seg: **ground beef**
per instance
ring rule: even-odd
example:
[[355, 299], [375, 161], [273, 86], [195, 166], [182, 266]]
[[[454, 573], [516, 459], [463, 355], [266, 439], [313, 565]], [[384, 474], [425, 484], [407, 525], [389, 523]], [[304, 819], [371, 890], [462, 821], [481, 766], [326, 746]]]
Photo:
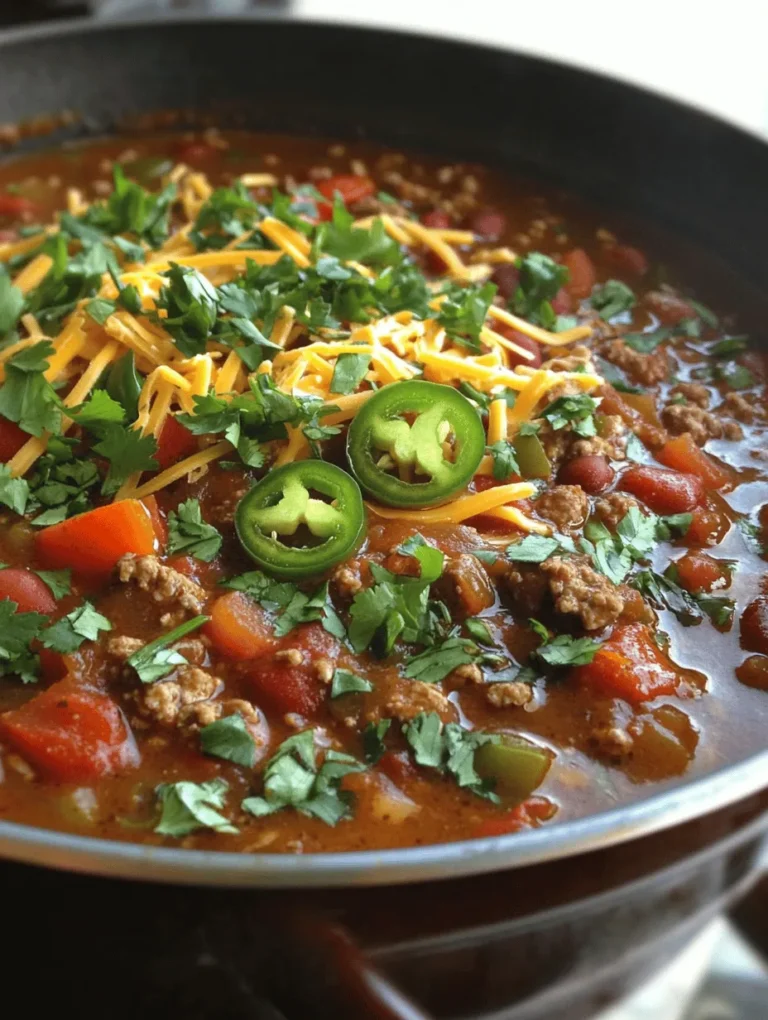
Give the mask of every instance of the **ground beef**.
[[600, 352], [605, 359], [625, 371], [633, 380], [646, 386], [650, 386], [668, 379], [671, 368], [669, 357], [666, 351], [660, 348], [651, 353], [645, 354], [634, 350], [621, 339], [615, 339], [602, 346]]
[[107, 653], [115, 657], [123, 660], [127, 659], [141, 648], [145, 643], [140, 639], [122, 635], [116, 635], [109, 638], [107, 642], [106, 649]]
[[458, 689], [468, 685], [477, 685], [483, 683], [483, 676], [482, 669], [474, 663], [460, 665], [452, 671], [446, 679], [445, 684], [452, 689]]
[[730, 392], [725, 395], [722, 405], [717, 409], [720, 413], [728, 415], [746, 424], [752, 423], [758, 413], [758, 409], [744, 396], [737, 392]]
[[344, 598], [351, 599], [362, 590], [364, 586], [360, 573], [361, 565], [359, 560], [353, 559], [339, 565], [334, 571], [331, 577], [331, 582], [338, 594]]
[[154, 721], [168, 725], [175, 724], [182, 709], [200, 702], [206, 702], [215, 697], [224, 688], [221, 680], [196, 666], [185, 666], [176, 672], [173, 680], [155, 682], [139, 692], [143, 712], [151, 717]]
[[573, 436], [573, 441], [568, 451], [568, 460], [575, 457], [599, 455], [615, 460], [622, 460], [626, 458], [626, 447], [628, 439], [628, 430], [626, 425], [619, 415], [604, 415], [601, 420], [599, 436], [584, 438]]
[[443, 693], [438, 686], [420, 681], [412, 680], [403, 682], [388, 698], [381, 712], [382, 718], [392, 717], [402, 721], [409, 721], [422, 712], [436, 712], [444, 723], [457, 720], [456, 709]]
[[547, 579], [536, 566], [521, 565], [512, 567], [503, 578], [505, 585], [508, 589], [517, 608], [528, 616], [537, 614], [542, 606], [548, 590], [548, 584]]
[[743, 431], [736, 422], [724, 421], [717, 415], [698, 406], [671, 404], [665, 407], [662, 412], [662, 420], [671, 433], [677, 435], [688, 433], [697, 445], [703, 445], [710, 439], [725, 438], [731, 440], [743, 439]]
[[251, 703], [242, 699], [228, 699], [224, 700], [207, 700], [184, 706], [180, 709], [178, 716], [178, 725], [193, 732], [222, 718], [239, 713], [248, 725], [252, 736], [258, 747], [265, 743], [264, 739], [259, 732], [265, 728], [265, 722], [259, 710]]
[[596, 501], [594, 507], [594, 515], [611, 530], [615, 530], [616, 526], [626, 515], [632, 507], [639, 507], [638, 501], [633, 497], [622, 492], [612, 492]]
[[522, 707], [531, 701], [533, 694], [531, 685], [518, 681], [498, 682], [487, 685], [486, 692], [486, 701], [493, 707], [499, 708], [514, 707]]
[[625, 730], [617, 726], [602, 726], [594, 729], [589, 738], [590, 743], [598, 755], [616, 760], [626, 757], [631, 752], [633, 745], [633, 739]]
[[383, 201], [375, 196], [368, 196], [350, 205], [350, 210], [356, 217], [361, 218], [371, 216], [377, 216], [383, 213], [398, 218], [408, 218], [408, 211], [405, 206], [399, 203], [390, 201]]
[[119, 580], [124, 583], [134, 581], [140, 589], [149, 593], [155, 601], [175, 605], [193, 614], [201, 614], [207, 596], [204, 589], [190, 579], [171, 568], [163, 565], [156, 556], [148, 555], [139, 557], [131, 553], [123, 556], [117, 563]]
[[536, 500], [534, 505], [537, 512], [540, 516], [549, 521], [560, 531], [570, 531], [578, 528], [585, 522], [589, 509], [588, 497], [580, 486], [568, 485], [557, 485], [547, 490]]
[[598, 630], [616, 621], [624, 609], [624, 600], [618, 588], [606, 577], [593, 569], [586, 557], [566, 557], [554, 556], [542, 563], [540, 568], [548, 578], [549, 588], [554, 599], [557, 612], [578, 615], [586, 630]]
[[707, 386], [700, 383], [690, 382], [683, 382], [674, 386], [670, 392], [674, 396], [681, 396], [689, 403], [694, 404], [703, 409], [708, 409], [710, 401], [710, 392]]

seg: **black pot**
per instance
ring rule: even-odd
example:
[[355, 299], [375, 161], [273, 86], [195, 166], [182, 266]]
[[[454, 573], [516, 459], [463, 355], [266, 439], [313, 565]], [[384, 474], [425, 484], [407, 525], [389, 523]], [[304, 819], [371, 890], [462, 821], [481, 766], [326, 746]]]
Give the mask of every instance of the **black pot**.
[[[293, 1016], [579, 1018], [638, 981], [753, 882], [762, 835], [768, 827], [767, 752], [718, 773], [601, 815], [514, 836], [403, 851], [298, 857], [233, 855], [119, 845], [0, 823], [0, 853], [14, 859], [105, 875], [210, 886], [260, 886], [261, 892], [179, 888], [53, 874], [8, 864], [0, 873], [13, 914], [20, 967], [44, 904], [49, 930], [66, 932], [48, 966], [60, 1000], [102, 1007], [110, 988], [112, 1015], [190, 1015], [255, 1016], [254, 984], [262, 987]], [[188, 111], [173, 123], [199, 123], [201, 113], [221, 124], [342, 137], [358, 137], [526, 170], [668, 228], [713, 253], [755, 291], [754, 312], [768, 283], [768, 205], [763, 198], [768, 171], [768, 146], [747, 134], [679, 104], [591, 74], [501, 50], [370, 30], [278, 21], [173, 21], [108, 27], [75, 23], [12, 34], [0, 40], [0, 123], [71, 109], [78, 115], [53, 137], [115, 130], [159, 110]], [[77, 962], [87, 944], [91, 993], [83, 1001]], [[204, 1006], [208, 986], [218, 989], [219, 1005]], [[52, 144], [32, 132], [23, 146]], [[222, 987], [233, 1001], [221, 1008]], [[214, 970], [223, 981], [205, 983]]]

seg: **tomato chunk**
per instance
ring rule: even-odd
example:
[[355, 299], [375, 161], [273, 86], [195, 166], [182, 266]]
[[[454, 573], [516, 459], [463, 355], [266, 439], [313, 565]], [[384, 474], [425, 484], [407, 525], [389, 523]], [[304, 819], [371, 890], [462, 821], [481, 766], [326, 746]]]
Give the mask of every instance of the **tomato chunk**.
[[656, 644], [648, 627], [638, 622], [616, 628], [611, 636], [600, 648], [590, 664], [576, 667], [570, 674], [573, 680], [594, 690], [597, 694], [624, 699], [632, 704], [637, 705], [662, 695], [674, 694], [678, 686], [679, 678], [673, 666]]
[[332, 204], [337, 191], [346, 206], [349, 206], [371, 196], [376, 193], [376, 185], [368, 176], [349, 174], [340, 174], [319, 182], [317, 186], [318, 191], [329, 201], [322, 203], [318, 203], [318, 212], [320, 219], [328, 221], [332, 218]]
[[729, 585], [729, 574], [725, 566], [712, 557], [700, 552], [689, 552], [679, 559], [674, 564], [678, 579], [683, 588], [694, 594], [699, 594], [703, 592], [711, 592], [714, 588], [723, 589]]
[[33, 202], [22, 196], [10, 194], [6, 192], [0, 192], [0, 217], [16, 219], [35, 211], [35, 206]]
[[619, 488], [630, 493], [640, 499], [653, 511], [660, 514], [672, 514], [692, 511], [704, 501], [705, 495], [703, 484], [697, 476], [679, 471], [640, 465], [632, 467], [623, 473], [619, 480]]
[[647, 273], [649, 266], [648, 261], [643, 252], [636, 248], [628, 245], [613, 245], [605, 249], [606, 258], [617, 271], [636, 276], [642, 276]]
[[40, 530], [35, 537], [36, 553], [41, 563], [50, 568], [71, 568], [82, 575], [97, 576], [109, 574], [124, 554], [149, 555], [156, 550], [157, 538], [150, 511], [141, 501], [127, 499], [93, 510]]
[[761, 595], [749, 604], [742, 615], [740, 625], [741, 643], [742, 647], [750, 651], [758, 652], [764, 655], [768, 655], [768, 595]]
[[562, 261], [569, 271], [569, 278], [564, 287], [572, 297], [579, 300], [589, 297], [597, 280], [595, 266], [588, 254], [581, 248], [576, 248], [564, 253]]
[[56, 602], [50, 590], [43, 580], [31, 571], [23, 568], [8, 568], [0, 570], [0, 599], [7, 599], [17, 604], [18, 612], [35, 612], [51, 615], [56, 609]]
[[141, 501], [147, 510], [150, 516], [153, 529], [160, 548], [164, 549], [167, 542], [168, 532], [166, 521], [160, 509], [156, 498], [153, 494], [146, 497]]
[[158, 439], [158, 448], [155, 458], [159, 466], [160, 470], [164, 470], [186, 457], [196, 452], [198, 448], [197, 438], [172, 415], [168, 415], [164, 423]]
[[35, 697], [21, 707], [0, 716], [0, 735], [20, 754], [33, 765], [56, 780], [67, 782], [86, 781], [128, 769], [138, 764], [139, 756], [130, 730], [120, 709], [108, 696], [98, 691], [77, 685], [67, 677]]
[[241, 592], [232, 591], [220, 597], [214, 604], [210, 614], [211, 618], [204, 628], [206, 633], [219, 653], [232, 659], [243, 661], [257, 658], [277, 649], [280, 642], [274, 637], [272, 625], [267, 614], [253, 599]]
[[[332, 671], [339, 654], [339, 643], [316, 622], [298, 628], [284, 637], [279, 653], [266, 659], [259, 659], [248, 672], [248, 679], [257, 703], [280, 713], [290, 712], [308, 716], [315, 712], [325, 699], [329, 686], [323, 678], [323, 668]], [[292, 661], [300, 656], [302, 661]]]
[[694, 509], [691, 523], [685, 537], [688, 544], [700, 545], [704, 546], [716, 544], [720, 542], [731, 525], [728, 518], [713, 508], [706, 506]]
[[30, 435], [22, 430], [16, 423], [4, 418], [0, 418], [0, 462], [5, 463], [12, 459], [15, 455], [25, 444], [30, 439]]
[[735, 480], [733, 473], [724, 465], [720, 464], [697, 446], [688, 433], [684, 434], [666, 442], [657, 455], [659, 461], [669, 467], [693, 474], [700, 478], [706, 487], [712, 489], [720, 489], [727, 485], [732, 485]]

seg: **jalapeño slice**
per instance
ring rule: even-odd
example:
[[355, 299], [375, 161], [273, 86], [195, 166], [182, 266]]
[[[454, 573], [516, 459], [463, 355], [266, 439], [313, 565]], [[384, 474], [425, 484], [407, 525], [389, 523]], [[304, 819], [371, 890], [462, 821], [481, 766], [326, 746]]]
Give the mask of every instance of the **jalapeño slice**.
[[320, 574], [352, 553], [362, 538], [365, 518], [361, 492], [354, 479], [338, 467], [318, 460], [305, 460], [272, 470], [245, 495], [238, 505], [235, 517], [237, 535], [244, 549], [257, 564], [273, 575], [294, 579]]
[[485, 451], [486, 437], [479, 415], [469, 400], [451, 386], [415, 380], [396, 383], [384, 387], [368, 400], [354, 418], [348, 430], [347, 453], [354, 475], [369, 494], [382, 503], [398, 507], [427, 507], [442, 503], [467, 485], [476, 471]]

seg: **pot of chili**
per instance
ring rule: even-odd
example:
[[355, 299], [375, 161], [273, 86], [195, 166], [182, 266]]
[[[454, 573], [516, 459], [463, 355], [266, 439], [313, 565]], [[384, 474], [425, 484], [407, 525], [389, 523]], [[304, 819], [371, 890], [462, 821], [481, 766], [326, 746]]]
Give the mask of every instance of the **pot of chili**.
[[[498, 947], [548, 955], [576, 909], [565, 971], [499, 985], [488, 1009], [520, 1000], [519, 1016], [570, 1015], [643, 970], [616, 958], [632, 945], [649, 965], [748, 885], [764, 826], [766, 617], [761, 578], [763, 366], [726, 315], [749, 327], [762, 313], [764, 214], [756, 200], [768, 160], [763, 143], [700, 114], [598, 77], [499, 51], [365, 30], [255, 22], [180, 22], [114, 27], [75, 24], [5, 37], [0, 111], [27, 160], [0, 171], [3, 503], [4, 602], [0, 848], [6, 857], [110, 875], [215, 885], [302, 886], [385, 885], [392, 921], [374, 890], [364, 900], [391, 929], [377, 943], [348, 902], [343, 917], [368, 954], [328, 950], [350, 979], [352, 1010], [384, 1008], [388, 981], [368, 968], [374, 958], [436, 1016], [474, 1007], [488, 968], [476, 960], [459, 988], [460, 946]], [[86, 115], [87, 129], [172, 126], [182, 134], [138, 135], [64, 156], [39, 156], [41, 115], [67, 107]], [[574, 202], [559, 212], [534, 187], [516, 186], [516, 205], [477, 161], [534, 169], [631, 216], [604, 221]], [[226, 128], [234, 105], [238, 123], [262, 131], [374, 137], [389, 149], [194, 130], [196, 122], [155, 111], [202, 107]], [[675, 289], [627, 238], [655, 244], [637, 216], [670, 226], [690, 242], [663, 241], [696, 269]], [[412, 924], [430, 966], [417, 975], [396, 946], [408, 897], [453, 940]], [[283, 893], [272, 925], [298, 940], [317, 920], [286, 911]], [[621, 905], [625, 921], [609, 949], [585, 938]], [[52, 115], [43, 145], [85, 133], [81, 120]], [[601, 975], [577, 994], [580, 943]], [[248, 71], [257, 44], [267, 87], [254, 98]], [[398, 53], [398, 78], [369, 73], [385, 50]], [[407, 160], [408, 147], [448, 154], [441, 161]], [[616, 127], [611, 160], [603, 157], [606, 122]], [[680, 907], [680, 892], [703, 886], [709, 893]], [[450, 896], [464, 906], [449, 918], [436, 905]], [[293, 52], [302, 73], [283, 75], [284, 53]], [[390, 996], [390, 1016], [417, 1008]], [[351, 821], [356, 797], [366, 824]], [[563, 125], [579, 123], [578, 145]]]

